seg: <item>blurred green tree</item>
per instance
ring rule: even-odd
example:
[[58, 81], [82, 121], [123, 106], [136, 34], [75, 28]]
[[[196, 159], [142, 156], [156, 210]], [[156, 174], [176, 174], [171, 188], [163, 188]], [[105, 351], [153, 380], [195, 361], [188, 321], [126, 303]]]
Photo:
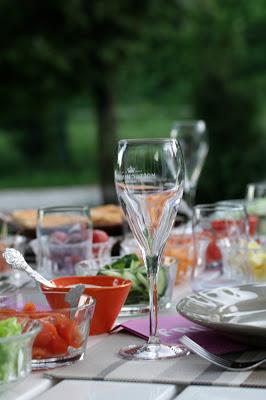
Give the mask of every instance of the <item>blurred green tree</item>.
[[[51, 118], [55, 121], [62, 120], [63, 111], [74, 97], [91, 96], [96, 115], [98, 130], [98, 146], [100, 177], [105, 201], [114, 200], [113, 175], [113, 165], [117, 132], [116, 119], [116, 95], [117, 79], [126, 59], [135, 51], [136, 44], [140, 38], [141, 28], [146, 23], [152, 1], [148, 0], [138, 3], [133, 0], [107, 1], [101, 0], [94, 1], [78, 0], [74, 1], [50, 0], [43, 2], [11, 0], [3, 0], [0, 9], [0, 20], [2, 28], [6, 29], [5, 19], [8, 18], [8, 26], [4, 36], [8, 37], [8, 41], [0, 43], [1, 55], [0, 72], [4, 79], [4, 83], [0, 90], [0, 96], [3, 100], [1, 106], [1, 123], [6, 119], [6, 126], [21, 132], [19, 138], [25, 151], [38, 157], [47, 153], [47, 147], [60, 147], [67, 140], [61, 128], [61, 135], [55, 134], [55, 130], [47, 128]], [[57, 110], [60, 103], [60, 119]]]
[[213, 201], [225, 198], [238, 198], [244, 196], [246, 184], [251, 181], [257, 181], [266, 178], [265, 156], [266, 146], [266, 137], [258, 123], [259, 117], [261, 95], [265, 90], [265, 76], [266, 61], [261, 55], [265, 53], [266, 25], [266, 15], [264, 2], [260, 0], [253, 2], [228, 0], [225, 2], [221, 0], [200, 0], [185, 4], [182, 35], [183, 41], [190, 50], [183, 53], [186, 67], [187, 79], [191, 79], [191, 103], [194, 109], [194, 116], [206, 120], [209, 131], [210, 149], [206, 165], [202, 174], [198, 199], [202, 201]]
[[0, 25], [2, 29], [0, 43], [1, 56], [0, 63], [1, 84], [0, 89], [0, 114], [1, 126], [9, 130], [13, 135], [15, 141], [23, 152], [25, 160], [30, 166], [43, 165], [48, 167], [51, 162], [66, 166], [69, 161], [67, 143], [67, 135], [64, 127], [66, 118], [65, 109], [68, 103], [66, 96], [69, 92], [68, 84], [66, 85], [69, 68], [68, 64], [58, 52], [53, 44], [52, 31], [58, 28], [58, 20], [61, 14], [56, 10], [49, 9], [49, 4], [38, 3], [30, 1], [2, 0], [0, 7]]

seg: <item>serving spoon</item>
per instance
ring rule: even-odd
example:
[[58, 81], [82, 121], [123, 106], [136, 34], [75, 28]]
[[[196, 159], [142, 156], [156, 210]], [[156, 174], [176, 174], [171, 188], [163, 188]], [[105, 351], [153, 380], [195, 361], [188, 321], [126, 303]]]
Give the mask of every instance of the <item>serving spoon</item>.
[[3, 252], [3, 256], [6, 262], [14, 269], [16, 269], [25, 272], [34, 280], [48, 288], [56, 288], [56, 284], [52, 282], [49, 281], [40, 274], [29, 265], [26, 261], [22, 254], [17, 250], [13, 248], [5, 248], [7, 249]]
[[[77, 285], [65, 286], [57, 285], [53, 282], [48, 280], [30, 266], [26, 261], [22, 254], [17, 250], [13, 248], [5, 248], [7, 249], [3, 252], [3, 256], [6, 262], [14, 269], [16, 269], [27, 273], [32, 279], [48, 288], [67, 287], [72, 287]], [[103, 286], [91, 284], [85, 284], [84, 287], [89, 288], [102, 288]]]

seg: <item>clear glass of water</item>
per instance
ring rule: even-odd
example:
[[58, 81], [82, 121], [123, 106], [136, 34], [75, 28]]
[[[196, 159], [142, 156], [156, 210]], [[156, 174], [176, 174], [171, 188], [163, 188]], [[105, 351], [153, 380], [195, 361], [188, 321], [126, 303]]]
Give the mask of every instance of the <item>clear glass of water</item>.
[[249, 240], [249, 227], [248, 218], [245, 206], [242, 204], [223, 204], [216, 203], [212, 204], [195, 205], [193, 212], [193, 234], [195, 257], [195, 262], [192, 287], [195, 291], [214, 288], [221, 286], [231, 286], [236, 284], [247, 283], [250, 279], [250, 270], [244, 266], [239, 269], [236, 264], [231, 262], [232, 258], [231, 255], [235, 255], [235, 249], [239, 247], [245, 247]]
[[176, 216], [183, 192], [184, 178], [184, 162], [181, 147], [176, 139], [141, 139], [139, 140], [120, 140], [118, 146], [117, 160], [115, 168], [115, 179], [117, 194], [131, 230], [140, 248], [147, 271], [149, 290], [149, 300], [150, 326], [148, 343], [144, 345], [131, 345], [120, 350], [120, 355], [125, 358], [150, 360], [179, 357], [187, 354], [187, 350], [182, 346], [170, 346], [162, 345], [157, 334], [157, 278], [163, 250]]

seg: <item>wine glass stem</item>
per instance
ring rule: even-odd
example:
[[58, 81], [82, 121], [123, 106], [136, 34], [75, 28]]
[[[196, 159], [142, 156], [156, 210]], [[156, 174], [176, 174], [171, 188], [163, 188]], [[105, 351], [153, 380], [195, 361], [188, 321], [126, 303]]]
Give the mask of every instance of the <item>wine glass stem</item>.
[[159, 336], [158, 338], [157, 333], [157, 314], [158, 310], [157, 297], [157, 276], [159, 261], [159, 256], [146, 256], [145, 261], [148, 274], [149, 284], [149, 309], [150, 331], [148, 343], [154, 345], [160, 344]]
[[190, 186], [190, 191], [189, 195], [190, 201], [190, 207], [193, 208], [195, 204], [196, 194], [196, 185], [192, 186]]

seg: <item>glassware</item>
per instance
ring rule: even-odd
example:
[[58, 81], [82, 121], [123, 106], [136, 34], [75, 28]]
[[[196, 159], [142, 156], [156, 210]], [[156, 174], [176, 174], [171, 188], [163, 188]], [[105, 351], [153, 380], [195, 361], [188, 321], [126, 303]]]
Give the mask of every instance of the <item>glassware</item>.
[[[193, 239], [192, 234], [187, 234], [175, 233], [173, 229], [167, 241], [163, 252], [163, 256], [177, 259], [177, 271], [175, 279], [175, 283], [178, 284], [183, 282], [191, 278], [192, 271], [194, 263], [194, 256]], [[127, 235], [120, 243], [121, 250], [120, 254], [124, 255], [127, 254], [136, 253], [137, 255], [141, 255], [139, 248], [135, 239], [131, 235]]]
[[184, 193], [188, 199], [188, 205], [192, 207], [195, 203], [195, 199], [198, 180], [202, 170], [209, 148], [205, 121], [199, 120], [191, 121], [176, 121], [173, 126], [170, 135], [173, 138], [177, 138], [182, 148], [185, 161], [185, 171], [186, 177], [185, 182]]
[[32, 369], [52, 368], [68, 364], [79, 359], [85, 354], [87, 342], [90, 330], [90, 326], [95, 306], [95, 300], [90, 296], [83, 294], [78, 300], [76, 305], [71, 307], [69, 303], [66, 299], [66, 293], [54, 289], [41, 292], [42, 291], [35, 288], [24, 288], [16, 293], [0, 295], [0, 315], [1, 319], [6, 316], [15, 316], [20, 319], [28, 319], [33, 323], [38, 323], [40, 333], [38, 334], [33, 343], [32, 350]]
[[240, 205], [244, 206], [247, 212], [248, 216], [249, 230], [249, 234], [251, 237], [255, 235], [256, 235], [257, 228], [258, 222], [258, 217], [249, 212], [252, 211], [252, 206], [251, 206], [249, 211], [249, 207], [248, 202], [246, 199], [232, 199], [230, 200], [225, 200], [217, 202], [218, 205], [229, 205], [231, 204], [236, 205]]
[[215, 203], [211, 204], [198, 205], [194, 207], [193, 217], [192, 221], [195, 253], [195, 265], [193, 277], [193, 290], [199, 290], [213, 288], [220, 286], [231, 286], [229, 285], [244, 283], [250, 280], [250, 270], [244, 266], [240, 268], [235, 267], [229, 260], [228, 255], [232, 253], [237, 246], [242, 245], [248, 241], [249, 237], [249, 227], [247, 213], [244, 205], [238, 204], [223, 204]]
[[74, 274], [74, 267], [77, 262], [90, 257], [92, 250], [92, 224], [88, 207], [80, 207], [51, 207], [38, 210], [37, 231], [38, 248], [37, 262], [38, 268], [43, 275], [48, 279], [58, 276]]
[[162, 345], [157, 334], [157, 282], [159, 267], [163, 250], [171, 229], [173, 225], [182, 196], [184, 180], [184, 162], [181, 148], [176, 139], [142, 139], [138, 140], [119, 140], [117, 162], [115, 168], [115, 179], [117, 194], [132, 232], [141, 250], [148, 276], [149, 290], [150, 333], [148, 343], [144, 345], [133, 345], [120, 349], [120, 355], [125, 358], [136, 359], [146, 359], [150, 360], [172, 358], [187, 354], [186, 349], [182, 346], [172, 346]]
[[[41, 327], [39, 321], [33, 321], [23, 318], [18, 321], [18, 323], [21, 327], [21, 332], [11, 336], [2, 336], [3, 333], [7, 334], [8, 330], [7, 325], [5, 328], [1, 327], [0, 348], [0, 356], [1, 360], [0, 375], [0, 393], [8, 389], [15, 384], [16, 384], [29, 375], [31, 371], [32, 355], [32, 348], [33, 342], [36, 336], [40, 331]], [[13, 324], [9, 315], [5, 315], [1, 319], [2, 324], [8, 323], [11, 329]]]
[[[100, 258], [93, 258], [79, 262], [75, 267], [76, 273], [79, 276], [93, 276], [97, 275], [102, 276], [110, 276], [127, 279], [131, 279], [132, 285], [130, 291], [125, 303], [120, 312], [119, 316], [129, 316], [135, 314], [141, 314], [149, 311], [149, 293], [147, 285], [147, 272], [140, 255], [139, 259], [136, 263], [126, 262], [123, 267], [121, 264], [123, 256]], [[170, 308], [171, 304], [177, 269], [177, 260], [172, 257], [163, 257], [159, 272], [157, 285], [158, 289], [158, 304], [160, 309]], [[131, 252], [131, 256], [135, 253]]]
[[250, 183], [247, 185], [246, 196], [246, 204], [249, 215], [257, 218], [257, 222], [256, 233], [259, 235], [266, 235], [266, 182], [258, 182], [256, 183]]

